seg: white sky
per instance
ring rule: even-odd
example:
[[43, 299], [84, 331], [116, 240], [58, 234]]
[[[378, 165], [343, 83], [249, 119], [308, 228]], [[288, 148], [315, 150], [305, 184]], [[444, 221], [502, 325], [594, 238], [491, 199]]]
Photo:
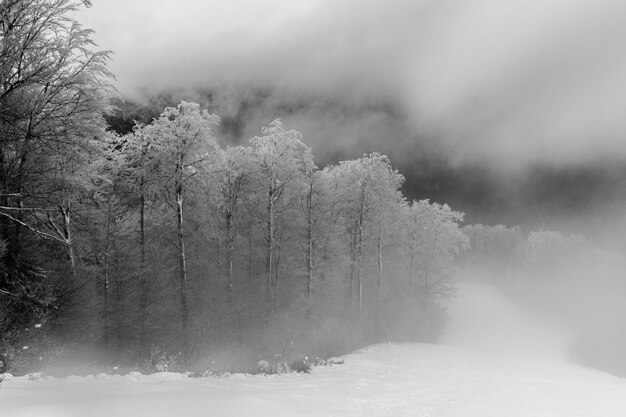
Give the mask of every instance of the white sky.
[[94, 0], [94, 8], [80, 13], [79, 21], [96, 30], [96, 39], [101, 48], [115, 51], [111, 68], [117, 75], [119, 88], [127, 95], [139, 87], [186, 87], [225, 84], [249, 84], [274, 87], [288, 94], [306, 93], [356, 101], [382, 99], [400, 103], [417, 132], [431, 131], [449, 147], [452, 158], [458, 160], [487, 158], [516, 164], [545, 160], [564, 164], [609, 156], [626, 157], [626, 2], [615, 0], [194, 0], [161, 1], [149, 0]]

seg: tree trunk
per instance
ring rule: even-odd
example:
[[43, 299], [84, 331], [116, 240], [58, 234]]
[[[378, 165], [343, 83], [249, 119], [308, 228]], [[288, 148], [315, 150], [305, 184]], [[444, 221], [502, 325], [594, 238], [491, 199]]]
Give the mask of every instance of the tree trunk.
[[143, 175], [140, 180], [140, 327], [139, 350], [140, 358], [144, 358], [147, 352], [147, 339], [146, 324], [147, 316], [148, 294], [148, 287], [146, 273], [146, 252], [145, 229], [145, 208], [146, 204], [145, 199], [145, 184]]
[[[7, 245], [6, 250], [2, 259], [2, 263], [7, 273], [5, 274], [0, 274], [0, 289], [7, 288], [11, 283], [14, 273], [15, 275], [16, 261], [19, 256], [19, 245], [16, 245], [15, 238], [19, 226], [13, 223], [13, 221], [1, 215], [0, 222], [0, 230], [2, 234], [0, 238], [5, 241]], [[5, 155], [2, 147], [0, 147], [0, 180], [2, 196], [0, 200], [3, 206], [11, 207], [13, 203], [10, 196], [11, 192], [7, 170], [5, 168]]]
[[357, 227], [357, 261], [358, 273], [357, 280], [358, 290], [357, 294], [358, 298], [358, 303], [359, 311], [362, 311], [363, 305], [363, 247], [364, 243], [363, 232], [363, 228], [365, 209], [365, 183], [361, 187], [361, 205], [358, 218]]
[[272, 299], [273, 277], [274, 247], [274, 195], [270, 187], [268, 194], [268, 204], [267, 208], [268, 212], [267, 229], [267, 234], [266, 238], [267, 250], [266, 266], [267, 272], [267, 294], [269, 299]]
[[[16, 176], [14, 180], [13, 189], [15, 190], [15, 194], [12, 199], [12, 205], [20, 209], [15, 216], [19, 221], [23, 221], [22, 211], [23, 207], [24, 175], [26, 167], [28, 150], [32, 132], [32, 117], [30, 120], [26, 137], [22, 145], [21, 154]], [[10, 249], [10, 255], [14, 260], [14, 264], [16, 268], [20, 269], [22, 247], [21, 246], [21, 227], [17, 224], [16, 224], [8, 242], [8, 249]], [[2, 190], [6, 192], [10, 190]]]
[[414, 273], [415, 269], [416, 251], [416, 233], [414, 232], [412, 233], [411, 250], [411, 259], [410, 263], [409, 280], [409, 289], [412, 290], [414, 289]]
[[122, 333], [123, 327], [121, 319], [124, 315], [122, 304], [123, 294], [123, 283], [120, 276], [119, 269], [119, 257], [114, 257], [114, 270], [113, 279], [115, 291], [114, 293], [115, 297], [114, 305], [115, 311], [114, 319], [115, 325], [115, 333], [116, 359], [119, 360], [122, 350]]
[[228, 212], [226, 215], [226, 224], [227, 234], [226, 255], [227, 277], [226, 289], [227, 291], [227, 304], [231, 305], [233, 301], [233, 261], [234, 243], [235, 237], [233, 229], [232, 217], [232, 213]]
[[179, 291], [180, 301], [181, 327], [183, 334], [185, 348], [188, 348], [188, 310], [187, 287], [187, 279], [186, 258], [184, 240], [183, 193], [183, 188], [181, 183], [177, 180], [176, 189], [176, 201], [177, 223], [178, 252], [179, 264]]
[[255, 270], [254, 253], [253, 236], [253, 232], [252, 223], [248, 223], [248, 256], [249, 276], [250, 282], [254, 281]]
[[430, 296], [430, 267], [431, 263], [435, 256], [437, 244], [438, 237], [436, 232], [433, 241], [432, 246], [428, 255], [427, 260], [424, 277], [424, 296], [427, 301]]
[[313, 182], [310, 180], [306, 203], [307, 215], [307, 288], [306, 292], [307, 300], [310, 300], [312, 296], [313, 276]]
[[76, 277], [76, 259], [74, 251], [71, 230], [71, 210], [70, 203], [67, 199], [63, 205], [59, 206], [58, 208], [61, 215], [62, 222], [62, 231], [48, 214], [48, 223], [56, 232], [60, 238], [59, 240], [65, 244], [68, 261], [70, 265], [70, 272], [71, 276], [75, 281]]
[[327, 266], [329, 259], [329, 245], [339, 217], [336, 212], [334, 199], [332, 200], [329, 212], [332, 220], [331, 223], [332, 228], [326, 233], [323, 239], [322, 252], [321, 259], [322, 259], [320, 271], [320, 281], [324, 282], [326, 278], [328, 268]]
[[279, 274], [280, 268], [279, 270], [280, 262], [280, 252], [277, 251], [275, 258], [276, 258], [274, 272], [274, 281], [273, 298], [272, 311], [276, 313], [278, 306], [278, 298], [279, 278]]
[[429, 286], [429, 277], [430, 273], [429, 269], [429, 265], [427, 263], [424, 275], [424, 296], [427, 301], [429, 298], [430, 289]]
[[220, 271], [223, 267], [222, 260], [222, 247], [223, 245], [222, 240], [220, 236], [218, 236], [216, 240], [216, 269]]
[[109, 291], [110, 283], [109, 272], [110, 250], [111, 234], [112, 212], [112, 198], [108, 204], [105, 234], [104, 256], [103, 263], [103, 295], [102, 318], [102, 329], [103, 343], [105, 350], [109, 348], [109, 326], [110, 322], [109, 313]]
[[102, 320], [102, 328], [103, 346], [106, 352], [109, 346], [109, 316], [108, 312], [109, 300], [109, 281], [105, 271], [105, 276], [103, 282], [103, 297]]
[[350, 267], [349, 286], [348, 295], [349, 305], [352, 306], [353, 304], [353, 291], [355, 280], [357, 259], [356, 252], [357, 254], [356, 243], [356, 229], [350, 233]]
[[71, 217], [71, 213], [70, 204], [68, 200], [66, 203], [66, 207], [60, 207], [60, 211], [62, 216], [63, 224], [63, 235], [67, 245], [66, 244], [68, 258], [70, 265], [70, 269], [71, 275], [74, 280], [76, 279], [76, 260], [74, 251], [72, 238], [70, 226]]
[[383, 262], [382, 239], [382, 228], [380, 219], [379, 218], [378, 227], [377, 247], [378, 257], [378, 268], [377, 291], [377, 308], [381, 305], [382, 292], [383, 267]]
[[362, 302], [363, 294], [363, 255], [362, 251], [363, 245], [362, 231], [361, 230], [358, 237], [357, 246], [357, 272], [358, 270], [357, 278], [357, 282], [358, 290], [357, 288], [358, 306], [360, 312], [363, 307], [363, 300]]

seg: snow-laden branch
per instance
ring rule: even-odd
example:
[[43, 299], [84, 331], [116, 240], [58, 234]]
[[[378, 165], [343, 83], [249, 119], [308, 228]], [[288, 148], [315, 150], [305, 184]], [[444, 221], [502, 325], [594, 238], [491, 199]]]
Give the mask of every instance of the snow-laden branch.
[[57, 237], [41, 231], [36, 229], [24, 222], [6, 213], [0, 211], [0, 215], [8, 218], [18, 224], [26, 228], [36, 234], [44, 238], [53, 240], [57, 242], [67, 246], [68, 244], [67, 242]]

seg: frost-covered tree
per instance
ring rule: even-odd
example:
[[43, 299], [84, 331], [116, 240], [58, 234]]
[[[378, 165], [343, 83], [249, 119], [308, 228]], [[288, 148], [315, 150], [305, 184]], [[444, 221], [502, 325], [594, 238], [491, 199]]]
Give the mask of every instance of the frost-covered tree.
[[198, 191], [197, 187], [202, 184], [201, 178], [209, 173], [214, 167], [218, 150], [213, 130], [219, 122], [219, 118], [205, 110], [201, 110], [199, 104], [182, 102], [178, 106], [166, 108], [159, 118], [155, 119], [151, 124], [140, 127], [136, 133], [147, 139], [147, 155], [143, 169], [147, 173], [144, 179], [149, 178], [148, 188], [159, 194], [161, 200], [170, 207], [175, 214], [176, 243], [178, 258], [180, 314], [181, 326], [184, 337], [188, 337], [188, 321], [189, 315], [187, 281], [187, 263], [185, 245], [185, 197], [189, 192]]
[[[460, 212], [454, 211], [446, 204], [432, 203], [428, 200], [412, 201], [407, 210], [407, 215], [406, 229], [408, 233], [408, 245], [410, 253], [410, 263], [409, 278], [411, 285], [419, 289], [425, 300], [429, 300], [449, 296], [452, 289], [450, 278], [450, 269], [454, 258], [460, 251], [468, 246], [468, 238], [462, 232], [459, 227], [464, 215]], [[421, 279], [419, 283], [414, 280], [415, 270], [417, 266]]]
[[314, 162], [311, 150], [306, 148], [302, 158], [302, 169], [303, 175], [302, 179], [301, 204], [301, 208], [304, 214], [305, 222], [305, 253], [306, 275], [306, 296], [307, 300], [311, 300], [313, 289], [313, 278], [315, 265], [315, 251], [319, 243], [317, 237], [316, 230], [320, 221], [319, 214], [321, 197], [320, 193], [321, 179]]
[[217, 219], [217, 229], [219, 245], [225, 250], [224, 268], [226, 277], [227, 304], [232, 303], [234, 294], [234, 260], [236, 239], [242, 227], [246, 222], [246, 218], [252, 214], [253, 208], [251, 201], [252, 185], [258, 172], [255, 167], [252, 153], [250, 148], [239, 146], [229, 147], [220, 151], [213, 175], [211, 177], [211, 186], [207, 187], [216, 209]]
[[272, 310], [276, 310], [278, 303], [279, 272], [282, 250], [282, 245], [288, 237], [289, 220], [286, 215], [296, 204], [298, 186], [302, 184], [307, 159], [310, 152], [301, 140], [301, 133], [294, 130], [286, 130], [278, 118], [268, 126], [262, 129], [263, 136], [254, 138], [250, 141], [255, 159], [260, 171], [261, 184], [260, 197], [265, 207], [264, 212], [266, 253], [267, 287], [271, 292]]
[[473, 224], [465, 226], [462, 230], [469, 240], [469, 248], [463, 251], [460, 257], [463, 267], [470, 268], [479, 268], [483, 271], [486, 267], [500, 277], [510, 276], [512, 270], [521, 266], [526, 239], [518, 226], [492, 225]]
[[389, 215], [390, 211], [401, 198], [399, 188], [405, 178], [391, 166], [387, 157], [378, 153], [373, 153], [354, 160], [341, 162], [330, 170], [333, 179], [336, 183], [334, 190], [349, 239], [350, 262], [349, 295], [350, 301], [356, 294], [356, 302], [360, 310], [363, 308], [363, 278], [364, 248], [368, 239], [376, 239], [378, 243], [378, 259], [379, 273], [378, 278], [382, 280], [382, 237], [384, 224]]
[[71, 272], [76, 273], [76, 258], [71, 233], [72, 207], [76, 205], [73, 187], [84, 185], [75, 179], [85, 154], [91, 150], [90, 141], [103, 135], [105, 126], [103, 114], [108, 109], [108, 100], [114, 93], [110, 83], [111, 75], [107, 68], [108, 52], [94, 50], [91, 30], [82, 27], [72, 16], [81, 4], [70, 0], [8, 0], [0, 2], [0, 240], [6, 248], [0, 261], [0, 298], [4, 318], [0, 324], [0, 334], [8, 335], [8, 328], [23, 327], [34, 317], [46, 311], [55, 303], [46, 289], [41, 246], [50, 242], [65, 248]]

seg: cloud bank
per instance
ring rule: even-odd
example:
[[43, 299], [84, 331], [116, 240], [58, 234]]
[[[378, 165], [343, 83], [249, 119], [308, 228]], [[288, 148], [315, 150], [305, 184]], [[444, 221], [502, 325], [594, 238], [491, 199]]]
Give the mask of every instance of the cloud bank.
[[[285, 0], [241, 0], [226, 2], [181, 0], [177, 3], [142, 0], [99, 0], [92, 9], [82, 12], [78, 19], [96, 30], [99, 47], [115, 51], [112, 69], [117, 74], [120, 88], [125, 95], [144, 89], [232, 86], [271, 89], [274, 101], [303, 102], [300, 110], [289, 113], [295, 128], [312, 131], [321, 120], [323, 136], [348, 137], [362, 134], [382, 143], [391, 142], [405, 146], [412, 141], [433, 141], [452, 164], [485, 163], [509, 170], [547, 163], [562, 166], [626, 158], [626, 4], [615, 0], [324, 0], [289, 1]], [[325, 102], [344, 110], [338, 115], [323, 111]]]

